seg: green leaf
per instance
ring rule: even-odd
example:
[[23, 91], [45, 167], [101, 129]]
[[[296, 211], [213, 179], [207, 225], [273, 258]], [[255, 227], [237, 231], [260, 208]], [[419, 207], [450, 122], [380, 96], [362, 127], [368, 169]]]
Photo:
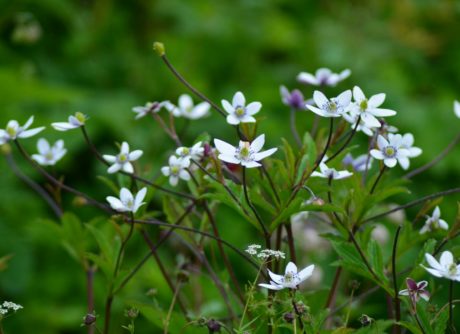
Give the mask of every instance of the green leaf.
[[430, 322], [430, 318], [426, 307], [427, 305], [426, 301], [421, 300], [416, 304], [417, 310], [417, 314], [423, 328], [425, 332], [425, 334], [434, 334], [434, 332]]
[[120, 246], [120, 239], [115, 237], [115, 240], [119, 241], [114, 244], [114, 240], [107, 235], [108, 234], [103, 232], [95, 226], [89, 224], [85, 224], [86, 228], [89, 230], [93, 237], [96, 241], [100, 249], [105, 260], [110, 268], [113, 268], [115, 264], [115, 258]]
[[431, 323], [433, 324], [434, 322], [434, 334], [444, 334], [446, 331], [448, 323], [449, 315], [449, 308], [447, 307], [441, 311], [436, 319], [432, 319]]
[[117, 185], [112, 180], [107, 177], [103, 176], [97, 176], [97, 180], [98, 179], [110, 189], [113, 193], [117, 194], [119, 193], [119, 189]]
[[400, 321], [398, 324], [407, 329], [412, 333], [415, 334], [423, 334], [421, 330], [414, 324], [406, 321]]

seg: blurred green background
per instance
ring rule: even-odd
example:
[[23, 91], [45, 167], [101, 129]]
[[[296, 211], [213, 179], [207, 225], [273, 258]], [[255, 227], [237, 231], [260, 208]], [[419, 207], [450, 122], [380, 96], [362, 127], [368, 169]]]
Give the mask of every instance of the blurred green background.
[[[369, 1], [241, 0], [225, 1], [205, 0], [189, 1], [171, 0], [141, 1], [0, 0], [0, 127], [4, 127], [9, 119], [17, 119], [22, 125], [31, 114], [35, 116], [34, 126], [48, 125], [43, 135], [49, 139], [64, 138], [69, 152], [57, 168], [70, 184], [102, 200], [109, 191], [96, 179], [96, 175], [105, 175], [105, 169], [93, 159], [78, 132], [56, 133], [48, 124], [53, 121], [62, 121], [78, 110], [90, 116], [88, 126], [91, 137], [102, 152], [116, 152], [114, 142], [128, 140], [133, 147], [145, 150], [143, 161], [148, 169], [158, 171], [174, 147], [152, 120], [135, 121], [131, 108], [151, 100], [175, 100], [186, 90], [170, 73], [152, 50], [152, 42], [158, 40], [165, 43], [168, 57], [190, 82], [217, 103], [223, 98], [229, 100], [237, 90], [243, 90], [248, 100], [263, 102], [259, 132], [266, 133], [269, 145], [280, 145], [282, 136], [292, 141], [288, 124], [289, 110], [280, 102], [278, 86], [299, 87], [294, 78], [301, 71], [313, 72], [319, 67], [329, 67], [335, 71], [350, 68], [353, 75], [337, 87], [326, 92], [333, 95], [358, 84], [367, 95], [383, 92], [387, 94], [386, 107], [398, 111], [398, 115], [389, 121], [403, 132], [412, 132], [424, 154], [411, 162], [413, 168], [427, 162], [445, 147], [458, 132], [460, 121], [452, 114], [453, 99], [460, 99], [460, 2], [433, 0]], [[42, 224], [39, 218], [54, 218], [45, 203], [12, 174], [4, 159], [0, 159], [0, 256], [12, 254], [7, 270], [0, 272], [0, 300], [12, 300], [26, 307], [4, 324], [7, 333], [29, 333], [32, 325], [35, 333], [80, 333], [78, 324], [85, 312], [85, 293], [84, 274]], [[410, 184], [413, 194], [400, 197], [402, 201], [459, 185], [459, 150], [457, 149], [444, 160]], [[204, 130], [230, 142], [234, 141], [234, 131], [214, 112], [211, 117], [190, 124], [184, 143], [191, 143]], [[255, 235], [251, 228], [238, 230], [223, 226], [223, 234], [241, 248], [254, 241]], [[144, 273], [144, 285], [127, 289], [135, 296], [152, 283], [166, 289], [160, 277], [149, 277], [156, 267], [152, 264]], [[445, 200], [441, 208], [447, 221], [453, 221], [456, 209], [455, 200]], [[308, 130], [312, 117], [306, 113], [299, 117], [299, 130]], [[16, 156], [21, 169], [39, 183], [42, 179]], [[95, 213], [91, 208], [73, 207], [74, 211], [87, 220]], [[100, 301], [104, 294], [104, 279], [97, 279]], [[30, 151], [35, 151], [35, 139], [22, 141]], [[308, 98], [312, 95], [313, 87], [301, 87]], [[174, 256], [166, 251], [161, 255], [173, 262]], [[253, 275], [241, 273], [243, 283]], [[139, 239], [139, 255], [145, 251]], [[169, 291], [165, 291], [165, 301], [171, 300]], [[119, 313], [124, 305], [115, 305]]]

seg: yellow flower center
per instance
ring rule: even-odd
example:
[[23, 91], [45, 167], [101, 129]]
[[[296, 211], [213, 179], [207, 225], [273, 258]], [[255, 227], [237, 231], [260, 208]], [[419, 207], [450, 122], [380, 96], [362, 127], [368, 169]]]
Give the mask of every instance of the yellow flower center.
[[182, 155], [185, 156], [190, 154], [190, 152], [189, 148], [184, 147], [181, 152]]
[[452, 276], [457, 274], [457, 265], [454, 263], [450, 264], [450, 265], [448, 269], [449, 275], [453, 275]]
[[368, 101], [369, 100], [365, 99], [361, 101], [359, 106], [361, 110], [362, 111], [363, 111], [367, 110], [368, 106]]
[[119, 162], [126, 162], [128, 159], [127, 155], [125, 154], [119, 154], [118, 158]]
[[171, 169], [171, 173], [175, 175], [177, 175], [179, 173], [180, 169], [178, 166], [172, 166]]
[[45, 159], [49, 161], [53, 159], [53, 155], [52, 152], [49, 152], [45, 154]]
[[384, 152], [386, 156], [390, 157], [394, 157], [396, 153], [396, 149], [395, 148], [391, 146], [387, 146], [386, 148], [385, 146]]
[[235, 111], [236, 115], [240, 117], [245, 115], [245, 108], [241, 107], [237, 107]]
[[294, 276], [292, 272], [289, 272], [285, 274], [284, 278], [284, 282], [287, 283], [292, 283], [294, 279]]
[[16, 134], [17, 133], [15, 128], [11, 127], [7, 127], [6, 131], [10, 137], [14, 137]]
[[86, 120], [86, 118], [84, 114], [80, 112], [76, 112], [75, 117], [80, 123], [84, 124]]

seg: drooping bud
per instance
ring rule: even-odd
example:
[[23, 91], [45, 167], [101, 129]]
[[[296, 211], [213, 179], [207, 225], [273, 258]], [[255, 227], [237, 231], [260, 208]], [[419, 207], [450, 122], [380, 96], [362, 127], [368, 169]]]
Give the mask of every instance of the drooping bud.
[[153, 46], [153, 50], [157, 53], [158, 56], [163, 57], [165, 54], [165, 48], [163, 43], [159, 42], [154, 42]]

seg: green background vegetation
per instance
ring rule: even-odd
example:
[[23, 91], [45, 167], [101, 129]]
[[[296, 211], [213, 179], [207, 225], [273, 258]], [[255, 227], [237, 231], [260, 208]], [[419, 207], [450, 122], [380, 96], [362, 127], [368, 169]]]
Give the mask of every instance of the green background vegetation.
[[[294, 78], [301, 71], [313, 72], [317, 67], [329, 67], [335, 71], [351, 68], [352, 76], [336, 88], [326, 91], [331, 95], [358, 84], [367, 95], [382, 92], [387, 94], [386, 107], [399, 112], [390, 122], [404, 132], [412, 132], [424, 154], [410, 163], [412, 167], [426, 163], [446, 146], [457, 133], [460, 122], [452, 113], [453, 99], [460, 99], [460, 3], [456, 1], [423, 0], [377, 1], [234, 0], [230, 1], [201, 0], [197, 1], [163, 0], [151, 1], [141, 0], [127, 1], [0, 0], [0, 127], [13, 118], [23, 124], [30, 115], [35, 115], [35, 126], [48, 125], [48, 129], [41, 134], [49, 139], [64, 138], [69, 152], [57, 168], [70, 184], [102, 200], [110, 191], [97, 180], [96, 175], [105, 175], [105, 169], [91, 155], [78, 132], [58, 133], [50, 128], [49, 122], [63, 120], [78, 110], [90, 116], [88, 126], [91, 137], [102, 152], [115, 152], [114, 142], [126, 140], [134, 147], [145, 151], [142, 161], [150, 171], [158, 171], [174, 147], [153, 121], [146, 119], [135, 122], [131, 108], [151, 100], [175, 100], [186, 90], [168, 71], [152, 50], [152, 41], [159, 40], [165, 43], [169, 58], [191, 83], [215, 101], [230, 99], [237, 90], [243, 91], [248, 99], [263, 102], [259, 132], [266, 133], [269, 145], [281, 145], [281, 136], [289, 139], [288, 110], [279, 99], [279, 86], [299, 87]], [[45, 203], [12, 174], [4, 159], [0, 159], [0, 256], [12, 254], [7, 270], [0, 272], [0, 300], [12, 300], [26, 307], [5, 323], [6, 332], [46, 334], [83, 332], [77, 324], [85, 313], [85, 284], [83, 272], [61, 247], [52, 230], [41, 218], [54, 218]], [[396, 198], [400, 202], [459, 185], [458, 153], [457, 149], [433, 169], [416, 178], [410, 186], [414, 193]], [[171, 295], [152, 263], [142, 273], [136, 283], [129, 285], [124, 297], [138, 300], [149, 287], [155, 287], [166, 309]], [[196, 136], [205, 131], [230, 142], [235, 141], [234, 132], [216, 112], [211, 117], [190, 124], [184, 143], [192, 143]], [[221, 223], [223, 235], [241, 248], [256, 240], [252, 227], [241, 224], [234, 228], [234, 217], [230, 215]], [[91, 208], [72, 206], [72, 196], [64, 195], [69, 207], [83, 219], [88, 219], [96, 214]], [[456, 210], [455, 201], [445, 200], [441, 208], [447, 221], [452, 223]], [[309, 129], [312, 117], [306, 113], [298, 118], [301, 131]], [[145, 252], [144, 244], [137, 238], [138, 249], [131, 249], [133, 260]], [[98, 298], [102, 301], [104, 296], [104, 279], [98, 278], [96, 284]], [[173, 246], [162, 250], [161, 255], [174, 264]], [[39, 182], [43, 180], [20, 160], [22, 170]], [[253, 279], [252, 272], [240, 271], [242, 282]], [[35, 139], [23, 141], [29, 151], [35, 150]], [[315, 254], [308, 254], [300, 265], [310, 263]], [[115, 311], [121, 313], [126, 304], [115, 304]], [[312, 87], [302, 87], [307, 97], [312, 95]], [[384, 300], [375, 298], [368, 311]], [[321, 287], [327, 287], [331, 280], [328, 274]], [[139, 326], [139, 333], [150, 332]], [[325, 266], [327, 274], [334, 270]]]

